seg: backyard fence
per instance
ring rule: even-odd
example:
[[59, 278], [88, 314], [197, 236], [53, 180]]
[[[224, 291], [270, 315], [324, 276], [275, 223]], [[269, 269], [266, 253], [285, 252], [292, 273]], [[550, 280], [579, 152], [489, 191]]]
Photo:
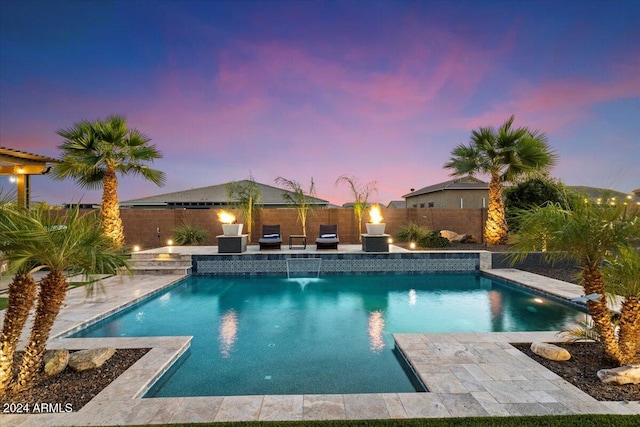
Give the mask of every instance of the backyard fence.
[[[122, 209], [121, 213], [125, 234], [126, 245], [138, 245], [145, 249], [164, 246], [171, 237], [175, 228], [183, 224], [200, 227], [209, 234], [203, 245], [217, 245], [217, 236], [222, 234], [222, 228], [217, 219], [218, 209]], [[460, 234], [470, 234], [481, 244], [483, 224], [486, 219], [486, 209], [430, 209], [410, 208], [404, 209], [391, 208], [381, 210], [386, 226], [386, 233], [393, 235], [402, 225], [412, 222], [432, 230], [450, 230]], [[307, 239], [309, 244], [313, 244], [318, 235], [320, 224], [337, 224], [341, 244], [359, 244], [359, 234], [366, 232], [364, 224], [368, 219], [367, 213], [364, 215], [362, 227], [360, 231], [352, 209], [343, 208], [318, 209], [307, 217]], [[256, 219], [251, 231], [251, 243], [255, 243], [260, 236], [263, 224], [280, 224], [281, 232], [285, 244], [290, 234], [302, 234], [301, 226], [297, 220], [297, 210], [285, 208], [283, 209], [263, 209]], [[245, 223], [243, 233], [249, 232]]]

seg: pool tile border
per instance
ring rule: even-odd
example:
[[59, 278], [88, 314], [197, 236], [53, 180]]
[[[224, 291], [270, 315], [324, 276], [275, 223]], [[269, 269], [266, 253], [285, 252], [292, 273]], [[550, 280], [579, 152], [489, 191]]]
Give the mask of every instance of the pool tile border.
[[411, 274], [435, 272], [478, 272], [486, 262], [483, 258], [489, 257], [490, 253], [484, 251], [468, 252], [417, 252], [363, 253], [324, 253], [320, 252], [312, 253], [256, 253], [218, 255], [214, 254], [208, 255], [196, 254], [192, 255], [192, 267], [194, 275], [208, 275], [212, 274], [229, 275], [287, 275], [287, 260], [321, 260], [319, 271], [321, 275], [358, 274]]

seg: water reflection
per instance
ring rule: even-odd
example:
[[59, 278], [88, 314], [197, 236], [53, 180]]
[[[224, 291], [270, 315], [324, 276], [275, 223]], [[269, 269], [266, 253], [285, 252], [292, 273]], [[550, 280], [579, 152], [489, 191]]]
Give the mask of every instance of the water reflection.
[[219, 329], [220, 352], [223, 358], [228, 358], [233, 348], [233, 346], [237, 338], [238, 323], [237, 318], [237, 314], [234, 309], [230, 309], [221, 317], [221, 321]]
[[502, 297], [501, 293], [495, 290], [487, 291], [490, 307], [492, 330], [496, 332], [504, 331], [504, 321], [503, 317], [504, 313]]
[[376, 310], [371, 312], [369, 316], [368, 323], [368, 330], [370, 342], [370, 350], [375, 353], [379, 353], [385, 348], [384, 335], [384, 331], [385, 323], [383, 313], [384, 312]]
[[416, 289], [410, 289], [408, 294], [409, 296], [409, 305], [415, 305], [417, 302], [417, 294], [415, 290]]

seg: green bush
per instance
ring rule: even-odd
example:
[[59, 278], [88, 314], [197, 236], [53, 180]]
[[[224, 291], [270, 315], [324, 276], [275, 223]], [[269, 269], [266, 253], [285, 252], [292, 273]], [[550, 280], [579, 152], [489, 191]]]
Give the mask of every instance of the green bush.
[[398, 231], [394, 235], [394, 239], [399, 242], [418, 242], [422, 238], [429, 233], [428, 229], [412, 222], [410, 222], [401, 226]]
[[420, 247], [431, 248], [442, 248], [450, 246], [450, 242], [447, 238], [440, 236], [440, 230], [435, 230], [428, 232], [418, 240], [418, 244]]
[[197, 226], [186, 224], [182, 224], [173, 230], [173, 239], [175, 244], [180, 246], [185, 245], [190, 245], [192, 246], [199, 245], [204, 242], [207, 237], [208, 233], [203, 229]]

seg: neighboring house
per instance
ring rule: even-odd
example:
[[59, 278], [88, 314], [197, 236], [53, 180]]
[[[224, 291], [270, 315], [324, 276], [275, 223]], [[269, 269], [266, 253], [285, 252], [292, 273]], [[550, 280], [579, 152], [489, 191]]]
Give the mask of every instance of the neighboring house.
[[403, 209], [407, 207], [406, 205], [406, 201], [404, 200], [397, 200], [395, 201], [391, 201], [387, 206], [387, 208]]
[[[135, 199], [124, 201], [119, 204], [121, 208], [149, 209], [153, 208], [158, 209], [199, 209], [220, 208], [229, 207], [230, 202], [227, 197], [226, 188], [227, 183], [221, 184], [142, 198]], [[279, 208], [292, 207], [283, 198], [283, 193], [291, 193], [290, 191], [276, 187], [259, 183], [256, 183], [259, 188], [261, 195], [261, 206], [264, 208]], [[321, 208], [325, 208], [329, 206], [329, 202], [320, 198], [310, 197], [311, 203]], [[240, 182], [249, 182], [245, 180]]]
[[486, 208], [488, 202], [489, 184], [471, 176], [467, 176], [425, 187], [407, 194], [403, 196], [406, 202], [406, 208], [450, 208], [471, 209]]
[[639, 206], [640, 206], [640, 188], [636, 189], [631, 192], [633, 193], [632, 198], [629, 203], [633, 203]]
[[632, 190], [633, 195], [609, 189], [585, 186], [566, 186], [569, 190], [586, 195], [597, 203], [608, 204], [612, 204], [623, 203], [640, 205], [640, 189]]

